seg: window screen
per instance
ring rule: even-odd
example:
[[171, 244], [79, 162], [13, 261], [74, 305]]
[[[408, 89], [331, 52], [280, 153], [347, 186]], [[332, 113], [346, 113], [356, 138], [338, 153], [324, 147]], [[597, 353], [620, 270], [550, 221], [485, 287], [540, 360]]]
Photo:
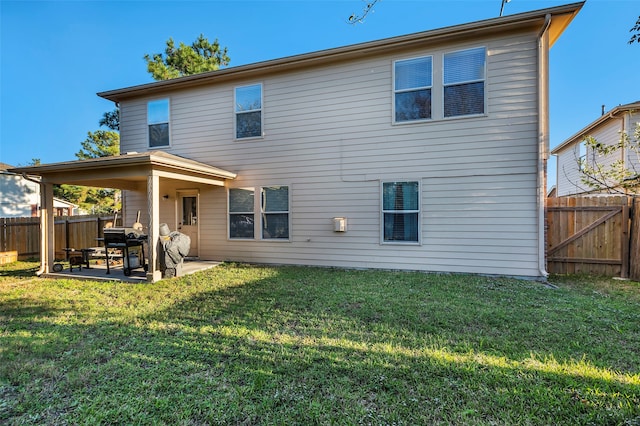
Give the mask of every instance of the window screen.
[[394, 99], [395, 121], [400, 122], [427, 119], [431, 118], [431, 97], [432, 75], [432, 56], [396, 61], [394, 67]]
[[235, 88], [236, 135], [236, 138], [258, 137], [262, 135], [262, 84]]
[[289, 191], [288, 186], [271, 186], [262, 188], [262, 239], [289, 239]]
[[419, 217], [420, 209], [419, 184], [416, 180], [407, 182], [383, 182], [382, 187], [383, 239], [384, 242], [419, 242]]
[[444, 117], [450, 117], [475, 114], [483, 114], [485, 110], [485, 64], [486, 52], [485, 47], [471, 49], [444, 54], [444, 73], [443, 77], [444, 87]]
[[229, 238], [234, 239], [254, 239], [254, 192], [253, 188], [247, 189], [234, 189], [229, 189]]
[[170, 144], [169, 129], [169, 100], [167, 99], [148, 102], [147, 107], [148, 135], [149, 147], [156, 147], [169, 146]]

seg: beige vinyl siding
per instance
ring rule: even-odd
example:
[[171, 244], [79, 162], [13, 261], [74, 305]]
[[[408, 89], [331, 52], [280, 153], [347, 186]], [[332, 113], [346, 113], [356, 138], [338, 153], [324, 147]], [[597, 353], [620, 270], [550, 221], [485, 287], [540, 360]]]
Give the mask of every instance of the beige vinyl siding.
[[[629, 118], [626, 130], [631, 140], [634, 140], [636, 128], [637, 125], [640, 124], [640, 112], [634, 111], [629, 114]], [[634, 170], [640, 174], [640, 158], [638, 154], [631, 151], [627, 153], [626, 163], [627, 162], [629, 169]]]
[[557, 196], [562, 196], [571, 195], [583, 192], [586, 190], [581, 182], [581, 175], [577, 162], [580, 155], [579, 152], [579, 143], [576, 143], [567, 147], [557, 155]]
[[[204, 259], [289, 264], [539, 276], [537, 252], [536, 170], [538, 133], [537, 84], [537, 42], [534, 34], [399, 52], [383, 56], [211, 86], [170, 93], [172, 145], [167, 151], [237, 173], [236, 179], [226, 183], [230, 187], [256, 187], [268, 185], [288, 185], [291, 196], [291, 241], [237, 241], [227, 239], [227, 188], [200, 186], [200, 257]], [[480, 46], [487, 47], [486, 116], [434, 120], [421, 123], [392, 125], [392, 66], [395, 59], [428, 55], [441, 56], [445, 52]], [[416, 180], [421, 182], [421, 245], [381, 244], [380, 180]], [[257, 83], [263, 84], [264, 138], [234, 141], [233, 114], [233, 87]], [[122, 152], [146, 150], [145, 108], [148, 98], [122, 102]], [[333, 233], [332, 217], [347, 217], [347, 233]], [[434, 77], [434, 96], [442, 96], [441, 82]], [[434, 101], [434, 108], [443, 101]]]
[[[579, 169], [578, 162], [581, 140], [576, 139], [575, 143], [567, 146], [564, 150], [559, 153], [557, 167], [558, 172], [557, 187], [558, 196], [572, 195], [590, 191], [591, 189], [581, 181], [583, 175]], [[623, 126], [623, 117], [605, 121], [588, 135], [594, 137], [598, 142], [611, 145], [617, 143], [620, 139]], [[606, 166], [620, 159], [621, 152], [603, 158], [596, 158], [597, 163]], [[586, 157], [588, 161], [594, 161], [593, 151], [587, 150]]]
[[122, 215], [118, 223], [119, 226], [131, 227], [136, 222], [137, 216], [137, 212], [140, 211], [140, 221], [144, 226], [148, 228], [148, 211], [146, 193], [146, 189], [141, 187], [140, 192], [136, 191], [123, 191], [123, 204]]

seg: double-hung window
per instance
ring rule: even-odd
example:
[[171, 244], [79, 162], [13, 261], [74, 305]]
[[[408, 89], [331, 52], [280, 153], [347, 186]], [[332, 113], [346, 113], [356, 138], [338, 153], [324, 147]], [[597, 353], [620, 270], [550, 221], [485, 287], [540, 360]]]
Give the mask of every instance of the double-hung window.
[[254, 239], [254, 188], [231, 188], [229, 191], [229, 201], [228, 205], [229, 215], [229, 239]]
[[382, 182], [382, 190], [383, 242], [398, 242], [419, 243], [420, 217], [420, 185], [418, 181], [403, 181], [401, 182]]
[[444, 54], [444, 72], [443, 76], [444, 92], [444, 117], [450, 117], [479, 114], [483, 114], [485, 110], [485, 71], [486, 51], [484, 47], [469, 49]]
[[289, 191], [288, 186], [270, 186], [261, 188], [262, 239], [289, 239]]
[[423, 57], [404, 60], [399, 60], [394, 62], [394, 104], [395, 122], [403, 122], [430, 119], [431, 115], [432, 67], [432, 56]]
[[[229, 234], [229, 239], [254, 239], [258, 238], [264, 240], [289, 240], [290, 233], [289, 187], [282, 185], [253, 188], [230, 188], [228, 194]], [[256, 214], [260, 219], [260, 226], [259, 237], [256, 237]]]
[[170, 145], [169, 116], [169, 99], [162, 99], [148, 102], [147, 107], [148, 137], [148, 141], [149, 147], [166, 147]]
[[259, 137], [262, 135], [262, 84], [256, 84], [254, 85], [238, 87], [235, 90], [235, 126], [237, 139]]

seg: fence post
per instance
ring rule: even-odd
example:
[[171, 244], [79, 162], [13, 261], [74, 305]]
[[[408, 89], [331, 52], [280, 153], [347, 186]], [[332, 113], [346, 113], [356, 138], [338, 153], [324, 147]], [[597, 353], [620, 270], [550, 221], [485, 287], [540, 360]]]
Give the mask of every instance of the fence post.
[[7, 244], [6, 227], [7, 229], [6, 223], [7, 219], [5, 218], [0, 218], [1, 229], [0, 230], [0, 251], [5, 252], [3, 251], [7, 251]]
[[631, 216], [631, 225], [630, 242], [629, 279], [636, 281], [640, 281], [640, 198], [633, 197], [632, 200], [632, 204], [630, 216]]
[[630, 245], [629, 230], [630, 226], [629, 219], [629, 200], [627, 197], [626, 202], [622, 207], [621, 240], [622, 247], [621, 252], [621, 258], [622, 262], [621, 269], [621, 278], [628, 278], [630, 270], [629, 266], [630, 264]]

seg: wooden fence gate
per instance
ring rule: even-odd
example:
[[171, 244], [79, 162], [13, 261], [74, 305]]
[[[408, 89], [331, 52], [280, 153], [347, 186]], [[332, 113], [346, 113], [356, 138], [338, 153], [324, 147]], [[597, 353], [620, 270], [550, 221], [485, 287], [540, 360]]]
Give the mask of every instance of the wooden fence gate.
[[633, 227], [630, 213], [634, 199], [626, 196], [595, 196], [591, 197], [568, 197], [548, 198], [547, 203], [547, 270], [551, 273], [569, 274], [582, 273], [598, 275], [628, 277], [637, 267], [638, 246], [632, 244], [631, 233], [637, 233], [638, 219]]

